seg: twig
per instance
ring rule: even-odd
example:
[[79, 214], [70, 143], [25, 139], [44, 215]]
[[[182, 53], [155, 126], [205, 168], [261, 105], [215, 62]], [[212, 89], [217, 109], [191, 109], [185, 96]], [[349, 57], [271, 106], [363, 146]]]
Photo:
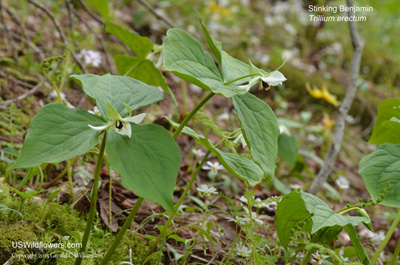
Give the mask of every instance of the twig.
[[160, 20], [166, 23], [170, 28], [174, 28], [176, 27], [168, 18], [161, 15], [156, 12], [153, 7], [152, 7], [144, 0], [136, 0], [145, 7], [156, 17]]
[[10, 32], [10, 35], [14, 38], [20, 41], [25, 43], [29, 46], [37, 53], [41, 60], [43, 60], [45, 59], [45, 55], [44, 54], [40, 49], [40, 48], [36, 46], [33, 42], [27, 39], [21, 35], [17, 34], [13, 32]]
[[[362, 52], [364, 45], [364, 41], [361, 40], [354, 21], [349, 21], [349, 27], [354, 51], [351, 64], [348, 87], [345, 97], [339, 109], [339, 114], [337, 118], [334, 135], [333, 142], [327, 154], [325, 162], [322, 168], [319, 172], [316, 178], [308, 190], [308, 192], [315, 194], [322, 186], [326, 181], [329, 175], [331, 174], [333, 165], [336, 159], [338, 153], [341, 147], [341, 143], [343, 138], [345, 123], [345, 118], [347, 115], [357, 91], [357, 80], [359, 73]], [[353, 0], [347, 0], [347, 6], [354, 6]], [[355, 16], [354, 12], [348, 11], [348, 17], [353, 17]]]
[[106, 25], [106, 22], [101, 18], [89, 10], [87, 6], [86, 6], [82, 0], [78, 0], [78, 1], [86, 12], [95, 20], [101, 24], [104, 25]]
[[17, 97], [12, 99], [0, 102], [0, 108], [3, 107], [5, 107], [11, 104], [24, 99], [31, 95], [32, 95], [44, 84], [46, 80], [44, 79], [41, 81], [28, 92]]
[[9, 43], [9, 45], [7, 45], [8, 52], [12, 52], [14, 53], [13, 55], [16, 60], [18, 58], [17, 54], [17, 50], [10, 36], [10, 33], [4, 20], [3, 11], [3, 5], [2, 0], [0, 0], [0, 17], [1, 23], [3, 26], [5, 34]]
[[68, 17], [70, 34], [70, 38], [71, 38], [75, 48], [78, 46], [74, 34], [73, 15], [72, 17], [73, 10], [71, 6], [73, 4], [69, 1], [65, 1], [65, 4], [67, 8], [68, 12]]
[[[67, 48], [69, 46], [66, 38], [60, 26], [53, 15], [48, 9], [43, 6], [39, 5], [39, 4], [32, 0], [26, 0], [30, 3], [44, 12], [52, 21], [56, 29], [60, 36], [61, 40]], [[87, 72], [85, 67], [82, 63], [77, 57], [74, 51], [71, 50], [71, 54], [77, 64], [85, 74]]]

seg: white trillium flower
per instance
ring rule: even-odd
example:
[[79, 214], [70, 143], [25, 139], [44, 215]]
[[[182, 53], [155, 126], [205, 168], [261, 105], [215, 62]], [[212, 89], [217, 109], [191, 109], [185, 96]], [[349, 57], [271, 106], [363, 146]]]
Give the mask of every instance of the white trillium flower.
[[284, 75], [280, 72], [279, 71], [275, 71], [270, 74], [266, 76], [265, 76], [261, 74], [251, 79], [247, 85], [242, 85], [238, 87], [245, 89], [247, 91], [249, 91], [252, 86], [253, 88], [253, 86], [261, 81], [263, 82], [263, 87], [267, 88], [270, 86], [277, 86], [283, 84], [281, 83], [287, 80]]
[[207, 165], [205, 165], [204, 164], [203, 169], [207, 170], [211, 170], [211, 173], [212, 175], [216, 175], [218, 172], [218, 170], [223, 170], [224, 168], [220, 163], [216, 162], [213, 163], [209, 161], [207, 161]]
[[146, 115], [147, 114], [143, 113], [138, 115], [130, 117], [117, 119], [118, 120], [113, 120], [102, 126], [96, 126], [88, 125], [91, 129], [95, 130], [100, 131], [104, 130], [112, 126], [114, 131], [122, 135], [127, 135], [130, 139], [132, 134], [131, 126], [131, 122], [138, 124], [138, 123], [142, 122]]
[[280, 72], [279, 71], [275, 71], [270, 75], [266, 77], [261, 77], [261, 80], [265, 82], [271, 86], [277, 86], [283, 84], [281, 83], [287, 80], [284, 75]]
[[252, 252], [252, 250], [247, 247], [240, 242], [240, 243], [236, 245], [236, 251], [237, 255], [238, 255], [244, 258], [250, 256], [250, 255]]
[[201, 184], [200, 188], [198, 188], [196, 189], [205, 195], [205, 196], [209, 196], [214, 194], [218, 194], [218, 193], [214, 187], [209, 187], [205, 184]]

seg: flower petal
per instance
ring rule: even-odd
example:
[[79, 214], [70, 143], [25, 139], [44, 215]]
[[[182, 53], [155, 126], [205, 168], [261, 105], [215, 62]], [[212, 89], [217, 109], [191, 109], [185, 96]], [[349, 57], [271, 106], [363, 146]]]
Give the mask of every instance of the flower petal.
[[93, 126], [89, 124], [87, 125], [92, 129], [97, 131], [101, 131], [104, 130], [112, 124], [108, 123], [102, 126]]
[[123, 121], [129, 123], [127, 122], [132, 122], [138, 124], [141, 122], [142, 122], [146, 115], [146, 113], [141, 113], [141, 114], [134, 116], [126, 118], [120, 119]]
[[131, 126], [129, 122], [125, 122], [124, 121], [123, 126], [121, 129], [115, 128], [114, 131], [115, 131], [121, 135], [125, 135], [129, 137], [130, 138], [131, 138], [132, 130], [131, 131]]
[[262, 77], [261, 80], [267, 83], [271, 86], [276, 86], [282, 84], [282, 82], [286, 81], [287, 80], [281, 72], [277, 71], [275, 71], [270, 75], [266, 77]]

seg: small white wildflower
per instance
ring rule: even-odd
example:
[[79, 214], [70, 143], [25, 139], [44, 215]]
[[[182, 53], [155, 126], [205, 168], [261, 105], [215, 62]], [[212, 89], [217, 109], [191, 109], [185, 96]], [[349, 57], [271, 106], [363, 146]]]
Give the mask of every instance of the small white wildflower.
[[312, 254], [312, 257], [311, 262], [315, 262], [313, 263], [317, 262], [317, 264], [322, 264], [323, 261], [327, 258], [329, 257], [327, 255], [323, 255], [319, 254], [318, 249], [315, 254]]
[[350, 259], [348, 257], [344, 258], [346, 257], [343, 257], [344, 251], [344, 249], [342, 249], [339, 251], [339, 255], [341, 259], [345, 262], [346, 262]]
[[95, 115], [99, 113], [99, 111], [96, 105], [93, 110], [94, 111], [90, 110], [88, 112]]
[[270, 202], [272, 203], [268, 203], [264, 204], [264, 207], [271, 211], [275, 211], [277, 206], [277, 202]]
[[237, 224], [243, 225], [249, 222], [250, 222], [250, 218], [244, 217], [235, 216], [235, 218], [230, 217], [226, 217], [226, 219], [230, 222], [235, 222]]
[[302, 187], [301, 185], [295, 184], [291, 184], [290, 187], [292, 190], [296, 190]]
[[223, 120], [228, 121], [230, 117], [230, 114], [227, 112], [225, 112], [223, 113], [219, 115], [218, 114], [217, 120], [219, 121]]
[[243, 208], [248, 216], [253, 220], [259, 225], [263, 225], [263, 221], [259, 219], [257, 219], [257, 213], [255, 212], [251, 212], [250, 214], [249, 208], [248, 210], [247, 206], [243, 206]]
[[97, 51], [82, 49], [78, 55], [77, 53], [77, 57], [80, 59], [83, 59], [85, 64], [88, 65], [94, 65], [92, 66], [97, 67], [100, 65], [101, 61], [101, 53]]
[[379, 231], [378, 233], [374, 233], [374, 237], [372, 239], [375, 244], [379, 244], [384, 240], [385, 236], [385, 235], [384, 231]]
[[[62, 92], [60, 92], [60, 96], [61, 100], [65, 102], [67, 105], [67, 107], [71, 109], [75, 109], [75, 105], [74, 107], [66, 98], [66, 95]], [[49, 98], [53, 99], [57, 99], [57, 92], [54, 90], [50, 92], [49, 97]]]
[[339, 176], [338, 179], [335, 180], [336, 185], [341, 189], [348, 189], [350, 187], [350, 183], [347, 178], [346, 178], [343, 176]]
[[238, 255], [244, 258], [250, 256], [250, 255], [252, 252], [252, 250], [248, 248], [240, 242], [238, 242], [240, 243], [236, 245], [236, 251], [237, 255]]
[[218, 194], [218, 193], [214, 187], [209, 187], [205, 184], [201, 184], [200, 188], [197, 188], [197, 190], [201, 192], [202, 193], [204, 194], [202, 195], [209, 196], [214, 194]]
[[215, 162], [213, 163], [209, 161], [207, 161], [207, 165], [205, 165], [204, 164], [203, 169], [207, 170], [211, 170], [211, 174], [215, 176], [216, 174], [217, 176], [218, 170], [220, 170], [224, 169], [224, 168], [219, 162]]
[[247, 198], [246, 198], [243, 196], [242, 196], [238, 199], [241, 201], [247, 204], [248, 201]]
[[205, 155], [205, 151], [204, 153], [201, 149], [192, 149], [193, 154], [197, 157], [200, 158], [204, 156]]

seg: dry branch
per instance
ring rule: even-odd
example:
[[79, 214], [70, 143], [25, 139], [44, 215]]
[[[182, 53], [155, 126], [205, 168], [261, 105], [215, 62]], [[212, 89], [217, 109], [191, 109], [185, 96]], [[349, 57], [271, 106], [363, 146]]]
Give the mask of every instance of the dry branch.
[[[356, 26], [356, 22], [352, 21], [349, 21], [349, 26], [353, 49], [354, 50], [350, 70], [348, 88], [345, 97], [339, 109], [339, 114], [337, 118], [334, 135], [333, 142], [327, 154], [326, 159], [322, 168], [319, 172], [316, 178], [307, 191], [314, 194], [319, 191], [322, 186], [330, 175], [338, 153], [341, 147], [341, 144], [343, 137], [345, 125], [345, 119], [348, 114], [357, 91], [357, 80], [359, 73], [362, 53], [364, 45], [364, 41], [360, 37]], [[347, 0], [347, 6], [354, 6], [353, 0]], [[354, 12], [348, 11], [348, 17], [352, 17], [355, 16]]]

